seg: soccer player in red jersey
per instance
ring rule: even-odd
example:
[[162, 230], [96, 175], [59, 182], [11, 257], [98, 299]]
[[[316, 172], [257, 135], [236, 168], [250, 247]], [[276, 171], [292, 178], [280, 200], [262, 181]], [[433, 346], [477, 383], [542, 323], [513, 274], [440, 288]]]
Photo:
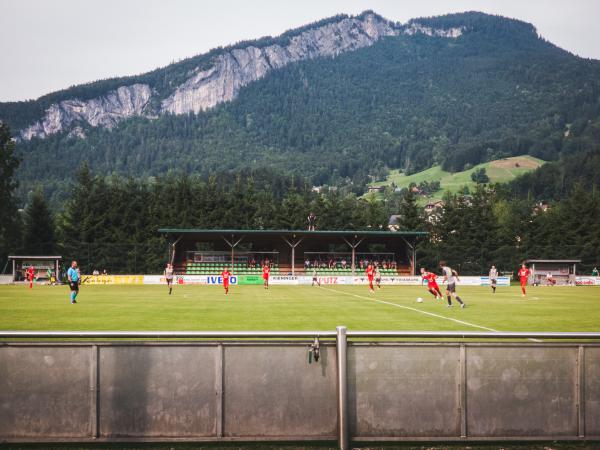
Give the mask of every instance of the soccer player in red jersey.
[[228, 269], [228, 267], [224, 267], [224, 269], [221, 274], [222, 279], [223, 281], [223, 285], [225, 292], [225, 294], [228, 294], [229, 287], [229, 283], [231, 274]]
[[526, 297], [526, 288], [528, 280], [529, 275], [530, 276], [531, 272], [526, 266], [524, 262], [518, 272], [518, 274], [520, 281], [522, 293], [522, 297]]
[[442, 299], [443, 297], [440, 289], [436, 281], [437, 275], [431, 272], [427, 272], [425, 268], [421, 268], [421, 273], [422, 279], [427, 281], [428, 291], [437, 299]]
[[373, 268], [372, 264], [369, 263], [365, 272], [367, 276], [369, 283], [369, 285], [370, 293], [374, 293], [373, 281], [375, 273], [375, 269]]
[[32, 288], [34, 279], [34, 270], [33, 266], [30, 266], [27, 270], [27, 278], [30, 284], [29, 285], [30, 289]]
[[264, 287], [265, 289], [269, 289], [269, 283], [270, 269], [268, 261], [264, 263], [263, 269], [263, 273]]

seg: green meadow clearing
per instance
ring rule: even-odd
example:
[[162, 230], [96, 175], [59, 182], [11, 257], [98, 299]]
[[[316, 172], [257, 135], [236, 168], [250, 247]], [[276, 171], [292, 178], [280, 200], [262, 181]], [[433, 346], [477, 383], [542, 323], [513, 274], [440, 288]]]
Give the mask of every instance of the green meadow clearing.
[[374, 187], [383, 186], [388, 186], [393, 183], [400, 188], [407, 187], [412, 183], [418, 184], [425, 181], [430, 182], [439, 180], [441, 189], [433, 194], [427, 201], [442, 199], [444, 193], [448, 191], [455, 193], [466, 186], [473, 190], [477, 184], [471, 179], [471, 174], [478, 169], [484, 168], [489, 178], [491, 183], [501, 183], [508, 182], [514, 179], [518, 176], [534, 170], [544, 164], [544, 161], [531, 156], [517, 156], [508, 158], [484, 163], [477, 165], [470, 169], [460, 172], [452, 173], [444, 171], [440, 166], [435, 166], [423, 171], [410, 175], [406, 175], [398, 170], [391, 170], [386, 180], [374, 182], [369, 185]]

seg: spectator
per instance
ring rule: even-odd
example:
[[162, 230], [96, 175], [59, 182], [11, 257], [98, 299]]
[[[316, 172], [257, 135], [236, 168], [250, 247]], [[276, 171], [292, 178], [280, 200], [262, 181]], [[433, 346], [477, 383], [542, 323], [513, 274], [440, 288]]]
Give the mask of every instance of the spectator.
[[597, 268], [598, 267], [594, 267], [594, 269], [592, 271], [592, 276], [597, 277], [599, 276], [599, 272]]
[[304, 266], [305, 264], [305, 269], [309, 269], [311, 265], [310, 261], [307, 256], [307, 258], [305, 260]]
[[308, 224], [308, 231], [315, 231], [316, 223], [316, 217], [314, 213], [312, 211], [307, 218]]

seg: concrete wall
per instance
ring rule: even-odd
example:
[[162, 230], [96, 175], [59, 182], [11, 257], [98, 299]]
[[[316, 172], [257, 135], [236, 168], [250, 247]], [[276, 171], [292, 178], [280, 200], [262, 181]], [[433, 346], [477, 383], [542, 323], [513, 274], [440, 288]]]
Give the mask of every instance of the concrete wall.
[[[143, 342], [81, 343], [0, 343], [0, 441], [40, 441], [199, 440], [336, 440], [339, 420], [335, 342], [322, 345], [320, 362], [309, 364], [305, 342], [195, 342], [177, 343]], [[598, 439], [600, 435], [600, 344], [567, 344], [409, 343], [359, 342], [350, 344], [347, 351], [348, 419], [350, 435], [355, 440], [468, 439]]]

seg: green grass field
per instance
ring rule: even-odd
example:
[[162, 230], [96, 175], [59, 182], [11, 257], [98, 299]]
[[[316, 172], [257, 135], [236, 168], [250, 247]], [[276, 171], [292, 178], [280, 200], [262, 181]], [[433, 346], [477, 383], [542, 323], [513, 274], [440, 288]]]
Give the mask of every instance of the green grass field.
[[[600, 287], [529, 287], [528, 298], [522, 299], [518, 287], [499, 287], [496, 294], [492, 294], [490, 288], [459, 286], [459, 292], [468, 308], [447, 308], [444, 301], [434, 300], [423, 286], [386, 286], [371, 296], [365, 286], [273, 286], [267, 292], [260, 286], [234, 286], [227, 297], [219, 286], [175, 286], [173, 295], [169, 296], [165, 286], [83, 286], [76, 305], [70, 305], [67, 286], [35, 286], [32, 290], [24, 286], [0, 286], [0, 329], [5, 330], [241, 330], [334, 330], [337, 325], [345, 325], [351, 330], [443, 330], [484, 331], [488, 329], [500, 331], [598, 331], [600, 323]], [[422, 303], [415, 302], [419, 296], [426, 300]]]
[[392, 183], [399, 187], [407, 187], [412, 183], [418, 184], [424, 181], [440, 181], [441, 190], [434, 193], [428, 201], [433, 200], [441, 199], [446, 191], [454, 193], [466, 186], [472, 189], [476, 184], [471, 180], [471, 175], [476, 169], [485, 168], [486, 172], [492, 183], [499, 183], [511, 181], [518, 176], [531, 171], [541, 166], [545, 161], [531, 156], [518, 156], [499, 160], [483, 163], [473, 167], [474, 168], [462, 172], [452, 173], [442, 170], [441, 166], [435, 166], [424, 171], [407, 176], [398, 170], [392, 170], [385, 181], [373, 182], [368, 186], [388, 186]]

